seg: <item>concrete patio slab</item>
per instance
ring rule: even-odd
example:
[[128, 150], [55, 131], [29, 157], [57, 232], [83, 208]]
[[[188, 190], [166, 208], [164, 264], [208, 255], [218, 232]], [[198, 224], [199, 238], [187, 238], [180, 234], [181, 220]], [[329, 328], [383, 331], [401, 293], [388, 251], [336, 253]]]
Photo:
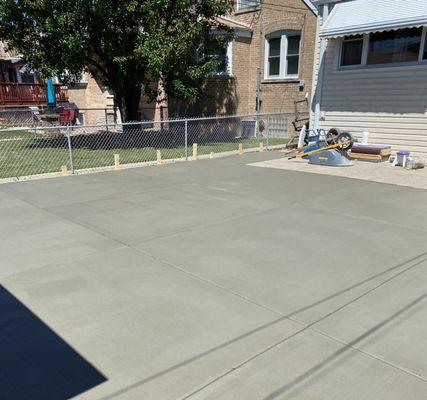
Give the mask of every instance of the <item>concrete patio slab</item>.
[[286, 319], [277, 320], [278, 315], [169, 266], [163, 264], [128, 248], [122, 248], [87, 257], [79, 261], [35, 269], [3, 280], [4, 286], [26, 304], [31, 304], [32, 311], [49, 324], [66, 342], [74, 347], [106, 375], [109, 381], [89, 394], [87, 398], [107, 397], [113, 393], [123, 394], [120, 398], [168, 399], [179, 398], [192, 389], [195, 382], [205, 382], [227, 371], [243, 359], [249, 358], [272, 343], [297, 332], [302, 326]]
[[338, 176], [363, 180], [367, 181], [423, 189], [427, 189], [427, 169], [413, 170], [407, 170], [400, 167], [396, 167], [389, 163], [376, 163], [353, 160], [354, 165], [349, 167], [344, 168], [314, 165], [308, 164], [308, 161], [304, 159], [296, 159], [288, 160], [288, 156], [286, 155], [281, 158], [264, 162], [257, 163], [256, 166], [262, 167], [282, 169], [293, 171], [302, 171], [307, 173], [311, 173], [325, 175]]
[[425, 397], [425, 383], [402, 371], [357, 351], [312, 332], [305, 331], [283, 343], [270, 352], [263, 354], [253, 362], [231, 371], [229, 375], [201, 390], [189, 398], [193, 400], [210, 400], [217, 399], [232, 400], [236, 399], [259, 400], [293, 399], [298, 400], [339, 400], [343, 399], [354, 400], [366, 399], [385, 400], [399, 400], [403, 399], [419, 400]]
[[[77, 400], [274, 399], [424, 399], [427, 392], [427, 362], [425, 358], [426, 304], [424, 289], [426, 285], [427, 230], [426, 191], [347, 178], [273, 168], [255, 168], [252, 164], [281, 158], [280, 152], [266, 152], [232, 157], [38, 181], [0, 185], [0, 252], [0, 380], [6, 376], [19, 393], [8, 389], [7, 400], [35, 399], [67, 400], [71, 392]], [[42, 371], [59, 371], [49, 379], [43, 379]]]
[[[342, 341], [346, 343], [350, 343], [360, 338], [354, 346], [380, 359], [386, 360], [394, 365], [421, 377], [427, 377], [427, 366], [424, 360], [419, 359], [418, 354], [427, 354], [427, 340], [418, 340], [426, 334], [425, 322], [427, 318], [427, 255], [415, 261], [412, 268], [393, 280], [383, 285], [359, 301], [353, 303], [341, 311], [315, 325], [316, 329]], [[387, 322], [382, 325], [379, 321], [379, 315]], [[409, 286], [411, 291], [401, 290]], [[372, 333], [364, 337], [365, 332]]]
[[250, 216], [192, 231], [135, 244], [135, 247], [154, 257], [168, 261], [191, 273], [212, 281], [257, 303], [265, 305], [283, 315], [290, 315], [301, 322], [310, 323], [319, 318], [319, 311], [326, 313], [343, 303], [346, 299], [350, 299], [409, 266], [413, 257], [425, 253], [425, 243], [418, 241], [422, 236], [418, 231], [407, 229], [403, 241], [401, 228], [392, 224], [339, 216], [330, 213], [295, 206], [281, 207]]
[[32, 270], [47, 265], [59, 263], [72, 259], [78, 259], [92, 254], [123, 246], [121, 244], [95, 232], [88, 230], [77, 224], [61, 219], [46, 211], [21, 202], [17, 199], [14, 207], [9, 200], [9, 206], [0, 208], [0, 217], [2, 232], [0, 243], [1, 263], [0, 278], [26, 270]]

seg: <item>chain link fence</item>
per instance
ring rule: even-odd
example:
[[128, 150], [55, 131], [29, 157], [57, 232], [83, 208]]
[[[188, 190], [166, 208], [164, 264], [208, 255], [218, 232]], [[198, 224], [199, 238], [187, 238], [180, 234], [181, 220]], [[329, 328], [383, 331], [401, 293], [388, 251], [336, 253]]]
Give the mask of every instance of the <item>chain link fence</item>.
[[[31, 128], [55, 126], [60, 125], [60, 119], [58, 111], [51, 113], [48, 108], [44, 106], [34, 106], [36, 107], [31, 107], [16, 109], [0, 109], [0, 129], [19, 127]], [[117, 108], [108, 107], [110, 108], [75, 108], [76, 112], [75, 120], [73, 124], [77, 125], [94, 124], [114, 124], [118, 122], [120, 113]]]
[[0, 128], [15, 127], [35, 127], [38, 123], [35, 113], [29, 108], [22, 109], [16, 110], [10, 109], [0, 110]]
[[136, 166], [222, 156], [285, 146], [289, 140], [288, 122], [289, 114], [270, 114], [169, 120], [163, 121], [149, 121], [121, 124], [114, 124], [25, 128], [0, 129], [0, 179], [20, 179], [31, 176], [52, 173], [72, 174], [132, 167]]

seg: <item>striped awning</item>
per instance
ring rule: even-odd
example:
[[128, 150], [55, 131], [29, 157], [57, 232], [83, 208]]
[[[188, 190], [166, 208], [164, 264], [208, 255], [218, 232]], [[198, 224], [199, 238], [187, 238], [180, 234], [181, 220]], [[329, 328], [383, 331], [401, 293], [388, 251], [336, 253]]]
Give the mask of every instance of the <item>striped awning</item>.
[[427, 24], [427, 0], [351, 0], [336, 4], [327, 20], [324, 24], [320, 32], [320, 37], [338, 37], [373, 32], [423, 26]]

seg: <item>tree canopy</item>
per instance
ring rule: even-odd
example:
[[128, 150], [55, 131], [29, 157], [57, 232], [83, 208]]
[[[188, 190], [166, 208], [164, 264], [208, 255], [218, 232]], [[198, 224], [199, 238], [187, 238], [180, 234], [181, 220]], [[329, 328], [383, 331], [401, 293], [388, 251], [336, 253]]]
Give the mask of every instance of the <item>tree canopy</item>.
[[[156, 95], [152, 82], [161, 81], [167, 94], [180, 98], [190, 98], [198, 95], [204, 77], [215, 68], [217, 60], [198, 56], [201, 48], [207, 54], [212, 54], [225, 47], [231, 32], [216, 22], [215, 17], [226, 14], [231, 8], [230, 0], [2, 0], [0, 4], [0, 40], [6, 41], [9, 47], [18, 50], [29, 64], [44, 76], [58, 76], [66, 81], [86, 70], [99, 80], [113, 92], [125, 120], [136, 119], [141, 93], [153, 100]], [[214, 27], [226, 34], [211, 34]]]

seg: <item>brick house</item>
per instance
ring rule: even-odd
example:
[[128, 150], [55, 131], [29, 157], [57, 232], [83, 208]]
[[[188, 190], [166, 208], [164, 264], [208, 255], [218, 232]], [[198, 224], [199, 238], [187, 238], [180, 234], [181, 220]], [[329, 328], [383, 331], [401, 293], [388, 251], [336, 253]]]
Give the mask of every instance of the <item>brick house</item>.
[[[206, 78], [204, 86], [204, 96], [194, 101], [184, 101], [160, 96], [161, 102], [148, 103], [141, 98], [140, 110], [141, 119], [165, 119], [169, 116], [205, 116], [243, 114], [254, 114], [259, 106], [260, 113], [277, 112], [289, 112], [288, 127], [293, 119], [294, 101], [304, 99], [307, 93], [311, 93], [316, 32], [316, 9], [309, 0], [236, 0], [235, 11], [229, 15], [218, 18], [218, 22], [233, 29], [236, 39], [230, 42], [225, 53], [216, 55], [221, 61], [217, 71]], [[87, 124], [104, 123], [106, 115], [110, 121], [120, 115], [114, 114], [114, 96], [99, 82], [88, 73], [84, 73], [81, 81], [66, 88], [67, 102], [74, 104], [83, 112], [83, 121]], [[19, 68], [25, 66], [21, 59]]]
[[[0, 109], [11, 108], [19, 108], [33, 106], [37, 106], [46, 104], [46, 98], [45, 85], [39, 82], [37, 74], [29, 68], [16, 51], [9, 50], [5, 44], [0, 41]], [[67, 88], [61, 85], [55, 85], [57, 101], [60, 104], [68, 102]]]
[[[45, 83], [39, 79], [38, 74], [30, 69], [17, 51], [7, 49], [7, 45], [0, 41], [0, 109], [29, 109], [29, 107], [43, 107], [47, 104]], [[82, 110], [82, 117], [85, 123], [91, 124], [105, 121], [105, 113], [104, 109], [108, 109], [108, 116], [113, 115], [113, 106], [114, 102], [113, 97], [107, 90], [88, 74], [84, 73], [80, 82], [67, 87], [57, 82], [56, 87], [57, 98], [58, 104], [66, 106], [75, 106]]]
[[68, 94], [70, 103], [76, 105], [80, 111], [82, 121], [86, 124], [92, 124], [105, 123], [106, 119], [110, 122], [112, 122], [119, 117], [119, 114], [114, 112], [114, 95], [104, 86], [88, 73], [84, 72], [82, 75], [82, 79], [77, 83], [69, 85], [68, 90]]
[[229, 44], [226, 54], [219, 55], [221, 61], [218, 72], [207, 78], [204, 89], [205, 95], [200, 99], [189, 104], [181, 101], [169, 100], [169, 114], [181, 115], [190, 114], [194, 115], [249, 114], [257, 111], [257, 96], [258, 92], [260, 113], [277, 112], [294, 112], [294, 101], [304, 99], [307, 93], [311, 95], [317, 18], [316, 9], [310, 1], [304, 0], [237, 0], [235, 10], [232, 14], [219, 19], [219, 22], [233, 28], [236, 39]]

